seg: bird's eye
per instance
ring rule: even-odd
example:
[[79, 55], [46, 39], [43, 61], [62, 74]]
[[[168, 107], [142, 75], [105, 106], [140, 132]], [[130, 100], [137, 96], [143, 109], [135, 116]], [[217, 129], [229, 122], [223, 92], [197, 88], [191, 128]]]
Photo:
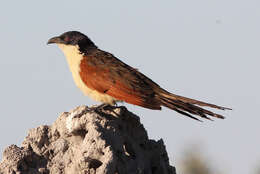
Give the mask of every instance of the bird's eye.
[[66, 42], [69, 42], [70, 40], [68, 36], [65, 36], [63, 40]]

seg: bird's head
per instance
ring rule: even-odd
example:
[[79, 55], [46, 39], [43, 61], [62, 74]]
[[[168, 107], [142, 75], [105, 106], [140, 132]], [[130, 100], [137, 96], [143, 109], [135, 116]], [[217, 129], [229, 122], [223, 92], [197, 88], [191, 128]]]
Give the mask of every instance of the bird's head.
[[80, 32], [76, 31], [69, 31], [64, 33], [59, 36], [54, 37], [48, 40], [47, 44], [52, 44], [54, 43], [60, 45], [77, 46], [86, 48], [89, 47], [96, 47], [94, 43], [85, 35]]

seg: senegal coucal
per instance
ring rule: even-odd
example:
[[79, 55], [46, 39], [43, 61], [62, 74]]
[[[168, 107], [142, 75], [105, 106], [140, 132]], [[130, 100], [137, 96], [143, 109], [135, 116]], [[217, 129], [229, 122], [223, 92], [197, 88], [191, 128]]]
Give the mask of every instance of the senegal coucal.
[[224, 110], [229, 108], [219, 106], [196, 100], [173, 94], [160, 87], [160, 86], [140, 72], [136, 69], [126, 64], [117, 58], [112, 54], [99, 49], [87, 36], [77, 31], [68, 31], [59, 36], [51, 38], [48, 42], [48, 44], [56, 43], [65, 55], [72, 75], [77, 86], [81, 89], [83, 93], [98, 101], [112, 105], [114, 105], [117, 101], [121, 101], [147, 108], [156, 110], [160, 110], [162, 105], [163, 106], [167, 107], [191, 118], [198, 120], [195, 116], [199, 116], [210, 120], [210, 116], [224, 119], [224, 117], [198, 106], [205, 106]]

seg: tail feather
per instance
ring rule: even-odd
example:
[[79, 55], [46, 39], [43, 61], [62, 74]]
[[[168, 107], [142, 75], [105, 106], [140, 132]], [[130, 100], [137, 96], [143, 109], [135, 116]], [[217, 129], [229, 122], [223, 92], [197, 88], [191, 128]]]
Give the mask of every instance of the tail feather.
[[169, 97], [173, 99], [175, 99], [183, 101], [191, 104], [195, 104], [201, 106], [205, 106], [214, 108], [222, 110], [233, 110], [230, 108], [224, 107], [213, 104], [208, 103], [193, 99], [177, 95], [169, 93], [169, 92], [164, 93], [166, 92], [162, 93], [162, 96]]
[[193, 116], [188, 113], [181, 110], [177, 108], [178, 107], [174, 105], [169, 103], [169, 102], [162, 100], [163, 105], [169, 108], [174, 110], [179, 113], [189, 117], [195, 120], [200, 121], [202, 121], [197, 118]]
[[211, 120], [212, 120], [209, 116], [215, 117], [217, 118], [224, 119], [225, 117], [221, 115], [205, 109], [198, 106], [205, 106], [222, 110], [226, 110], [226, 109], [230, 110], [232, 109], [228, 108], [212, 104], [196, 100], [172, 94], [166, 91], [164, 91], [160, 93], [159, 97], [162, 104], [164, 106], [174, 110], [177, 112], [196, 120], [200, 121], [199, 119], [194, 116], [199, 116], [206, 119]]

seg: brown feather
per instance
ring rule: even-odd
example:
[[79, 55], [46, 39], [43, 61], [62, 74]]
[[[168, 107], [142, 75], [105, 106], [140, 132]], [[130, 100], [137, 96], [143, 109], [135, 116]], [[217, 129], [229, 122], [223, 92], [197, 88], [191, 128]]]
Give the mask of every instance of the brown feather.
[[159, 95], [159, 99], [161, 100], [163, 105], [169, 108], [174, 109], [177, 107], [180, 111], [191, 113], [191, 114], [199, 116], [203, 118], [211, 120], [208, 116], [224, 119], [225, 117], [221, 115], [210, 111], [195, 105], [206, 106], [223, 110], [228, 109], [230, 110], [230, 108], [228, 108], [200, 101], [176, 95], [168, 92], [163, 89], [160, 89]]
[[80, 75], [83, 81], [88, 87], [97, 91], [101, 93], [105, 93], [113, 97], [118, 100], [127, 102], [128, 103], [137, 105], [151, 109], [161, 109], [160, 104], [153, 97], [148, 97], [155, 94], [152, 89], [143, 88], [140, 86], [141, 84], [135, 85], [138, 83], [138, 79], [133, 78], [136, 76], [131, 75], [131, 71], [117, 64], [113, 61], [109, 61], [109, 59], [97, 59], [96, 55], [92, 56], [85, 56], [83, 60], [81, 61], [80, 66]]
[[167, 107], [177, 112], [194, 119], [200, 120], [194, 116], [199, 116], [203, 118], [211, 120], [210, 116], [223, 119], [224, 116], [215, 113], [198, 106], [205, 106], [218, 109], [224, 110], [230, 108], [222, 107], [217, 105], [204, 102], [180, 96], [170, 93], [163, 89], [157, 84], [136, 69], [132, 68], [115, 57], [111, 54], [104, 51], [97, 49], [95, 49], [85, 54], [84, 58], [81, 62], [80, 67], [81, 70], [80, 75], [84, 83], [90, 88], [102, 93], [108, 94], [118, 100], [144, 107], [146, 108], [159, 110], [163, 106]]

